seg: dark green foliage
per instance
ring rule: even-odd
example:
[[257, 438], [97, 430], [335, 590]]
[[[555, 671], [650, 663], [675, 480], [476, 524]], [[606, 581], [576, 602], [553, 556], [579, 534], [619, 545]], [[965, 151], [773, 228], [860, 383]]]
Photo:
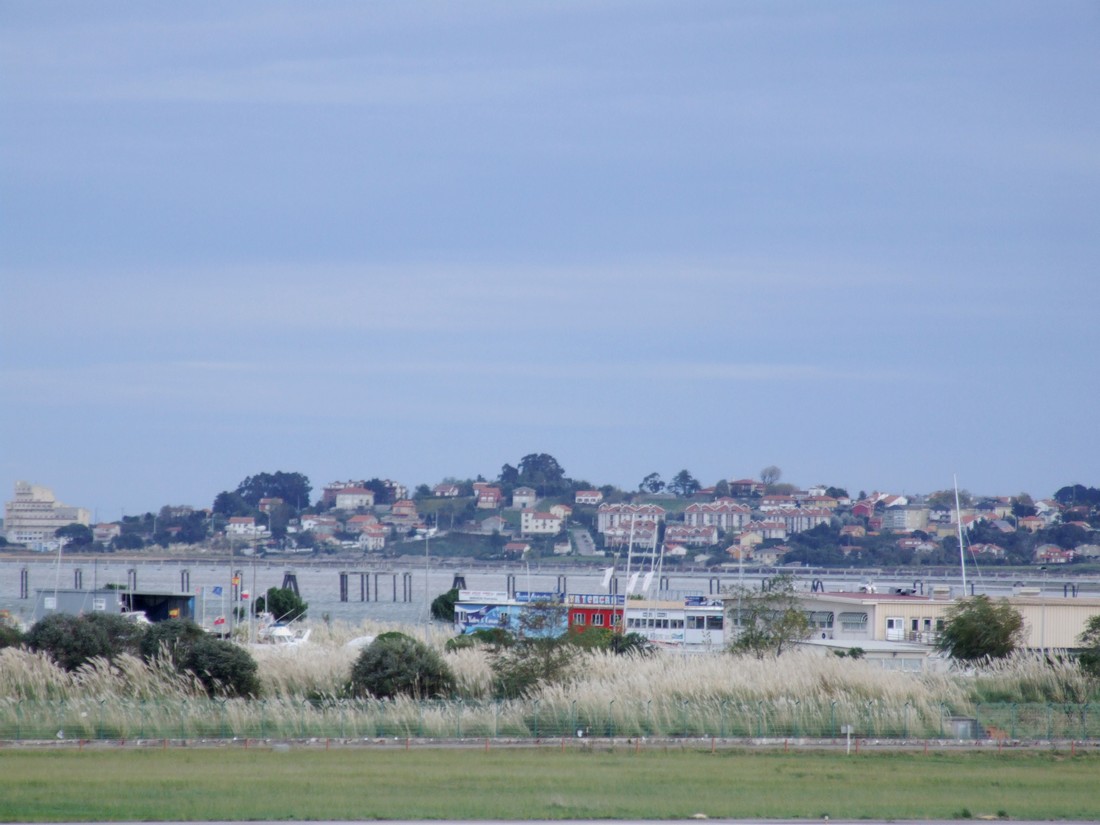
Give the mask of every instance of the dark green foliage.
[[277, 588], [273, 587], [268, 589], [266, 596], [258, 597], [255, 601], [255, 610], [257, 614], [265, 612], [271, 613], [276, 620], [288, 622], [306, 618], [308, 603], [304, 602], [299, 595], [289, 588]]
[[262, 473], [248, 477], [239, 484], [236, 493], [252, 507], [258, 507], [260, 500], [266, 498], [280, 498], [287, 505], [297, 511], [309, 504], [311, 487], [308, 477], [300, 473], [291, 473], [279, 471], [274, 473]]
[[68, 546], [73, 547], [81, 547], [89, 545], [93, 543], [93, 534], [91, 529], [87, 525], [79, 524], [69, 524], [56, 530], [54, 535], [59, 538], [63, 538], [68, 540]]
[[526, 485], [535, 488], [539, 496], [543, 497], [559, 495], [569, 491], [569, 483], [565, 476], [565, 472], [554, 457], [548, 454], [528, 454], [521, 459], [515, 479], [516, 485]]
[[1093, 615], [1087, 620], [1083, 631], [1078, 637], [1078, 642], [1083, 648], [1079, 656], [1079, 661], [1082, 668], [1093, 676], [1100, 677], [1100, 615]]
[[141, 641], [144, 635], [144, 626], [115, 614], [97, 613], [80, 616], [58, 613], [44, 618], [35, 624], [26, 635], [26, 644], [33, 650], [46, 652], [64, 670], [74, 670], [95, 657], [101, 657], [111, 660], [124, 653], [139, 655]]
[[571, 630], [567, 637], [570, 644], [588, 650], [606, 650], [618, 655], [637, 655], [644, 656], [651, 655], [656, 652], [656, 647], [643, 635], [633, 632], [623, 634], [616, 632], [610, 628], [588, 627], [582, 630]]
[[156, 623], [148, 627], [141, 642], [140, 651], [142, 658], [148, 661], [165, 652], [178, 667], [185, 649], [207, 634], [200, 626], [189, 620], [173, 619]]
[[123, 533], [112, 540], [111, 545], [114, 550], [125, 550], [140, 549], [145, 546], [145, 541], [138, 533]]
[[24, 636], [18, 628], [4, 623], [0, 621], [0, 648], [18, 646], [24, 642]]
[[203, 685], [209, 696], [242, 697], [256, 697], [261, 693], [256, 663], [250, 654], [241, 647], [230, 642], [204, 635], [191, 641], [188, 645], [178, 648], [180, 659], [178, 665], [179, 670], [192, 672]]
[[687, 498], [692, 496], [701, 489], [701, 485], [692, 475], [687, 469], [682, 469], [669, 483], [667, 489], [679, 497]]
[[445, 647], [449, 651], [464, 649], [478, 645], [484, 645], [494, 652], [514, 646], [516, 639], [511, 633], [502, 628], [493, 628], [491, 629], [479, 629], [470, 634], [465, 634], [449, 640]]
[[1073, 484], [1064, 487], [1055, 492], [1053, 498], [1061, 505], [1070, 507], [1081, 505], [1088, 505], [1092, 507], [1100, 507], [1100, 488], [1086, 487], [1080, 484]]
[[945, 626], [936, 643], [937, 648], [956, 659], [975, 660], [986, 658], [1002, 658], [1012, 653], [1022, 641], [1023, 627], [1023, 617], [1004, 599], [995, 602], [986, 595], [979, 595], [957, 601], [945, 614]]
[[441, 621], [453, 623], [455, 614], [455, 605], [459, 596], [459, 590], [454, 588], [438, 596], [432, 601], [430, 609], [432, 618]]
[[235, 492], [223, 491], [216, 496], [212, 507], [213, 513], [227, 518], [237, 516], [245, 516], [252, 515], [254, 509], [240, 494]]
[[384, 633], [376, 638], [358, 657], [352, 668], [349, 692], [358, 696], [368, 695], [378, 698], [392, 698], [398, 696], [406, 696], [417, 699], [448, 697], [454, 691], [454, 676], [438, 653], [417, 640], [400, 633]]
[[140, 654], [147, 661], [164, 653], [168, 656], [177, 670], [182, 673], [190, 672], [198, 679], [211, 697], [254, 697], [259, 695], [260, 689], [256, 663], [246, 650], [230, 642], [213, 638], [190, 620], [169, 620], [149, 626], [141, 641]]

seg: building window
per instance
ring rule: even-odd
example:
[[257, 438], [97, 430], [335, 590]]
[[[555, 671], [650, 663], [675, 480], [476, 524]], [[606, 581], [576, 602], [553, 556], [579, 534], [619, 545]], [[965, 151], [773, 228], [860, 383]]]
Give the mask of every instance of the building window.
[[600, 613], [595, 613], [592, 618], [592, 626], [602, 627], [604, 623], [604, 616]]
[[861, 632], [866, 630], [868, 617], [866, 612], [841, 612], [838, 617], [842, 630], [848, 632]]
[[573, 614], [573, 623], [576, 625], [581, 626], [585, 625], [585, 613], [578, 612]]
[[724, 617], [720, 615], [717, 616], [710, 616], [706, 617], [706, 628], [709, 630], [723, 630]]

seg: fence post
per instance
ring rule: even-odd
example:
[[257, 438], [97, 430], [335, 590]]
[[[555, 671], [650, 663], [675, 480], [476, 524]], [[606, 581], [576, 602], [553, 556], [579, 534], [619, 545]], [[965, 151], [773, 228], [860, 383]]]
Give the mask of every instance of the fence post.
[[535, 699], [533, 702], [534, 713], [535, 733], [536, 739], [540, 738], [539, 721], [539, 700]]
[[614, 725], [613, 714], [613, 707], [616, 700], [611, 699], [609, 703], [609, 710], [607, 734], [608, 738], [613, 738]]
[[1018, 705], [1014, 701], [1011, 705], [1010, 720], [1010, 735], [1012, 739], [1017, 739], [1018, 709]]
[[904, 739], [909, 739], [910, 735], [910, 716], [911, 702], [907, 701], [905, 705]]
[[834, 739], [839, 735], [836, 725], [836, 714], [835, 709], [837, 704], [837, 700], [832, 700], [830, 704], [830, 728]]
[[1053, 741], [1054, 735], [1054, 725], [1053, 721], [1054, 717], [1054, 707], [1053, 703], [1048, 703], [1048, 741]]
[[939, 705], [940, 711], [940, 738], [943, 739], [944, 737], [944, 720], [946, 712], [946, 708], [945, 703], [941, 702]]

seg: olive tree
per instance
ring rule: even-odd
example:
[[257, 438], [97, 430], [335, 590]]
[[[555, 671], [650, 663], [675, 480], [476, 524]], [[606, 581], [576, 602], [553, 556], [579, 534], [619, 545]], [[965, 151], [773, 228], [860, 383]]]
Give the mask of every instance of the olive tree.
[[788, 575], [780, 575], [764, 581], [760, 590], [737, 586], [729, 591], [730, 624], [734, 635], [730, 648], [733, 652], [750, 653], [761, 659], [767, 654], [781, 655], [785, 648], [808, 637], [811, 629], [808, 616], [795, 591], [793, 578]]
[[936, 648], [956, 659], [969, 661], [987, 658], [1002, 658], [1008, 656], [1022, 643], [1024, 626], [1021, 614], [1004, 599], [995, 602], [985, 594], [961, 599], [949, 608], [944, 617], [944, 628], [937, 639]]

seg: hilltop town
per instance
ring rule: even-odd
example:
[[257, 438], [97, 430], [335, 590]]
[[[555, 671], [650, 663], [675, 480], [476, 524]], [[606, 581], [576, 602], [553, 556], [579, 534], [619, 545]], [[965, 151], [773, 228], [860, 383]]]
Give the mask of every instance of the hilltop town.
[[980, 496], [961, 490], [942, 490], [916, 495], [848, 490], [824, 484], [803, 487], [783, 481], [780, 468], [766, 467], [754, 478], [729, 478], [705, 487], [684, 469], [666, 482], [657, 472], [646, 475], [632, 491], [570, 478], [552, 455], [530, 453], [513, 466], [505, 464], [496, 480], [448, 478], [412, 489], [390, 479], [364, 478], [328, 483], [316, 497], [308, 478], [300, 473], [259, 473], [216, 495], [209, 507], [165, 505], [159, 511], [93, 524], [88, 509], [59, 503], [50, 488], [19, 481], [5, 507], [0, 548], [46, 552], [65, 546], [67, 552], [155, 552], [170, 548], [244, 555], [357, 555], [398, 556], [416, 553], [502, 561], [553, 557], [597, 560], [612, 554], [661, 555], [666, 564], [722, 565], [907, 566], [957, 564], [961, 535], [967, 556], [982, 565], [1083, 565], [1100, 560], [1100, 490], [1070, 484], [1037, 501], [1027, 494]]

